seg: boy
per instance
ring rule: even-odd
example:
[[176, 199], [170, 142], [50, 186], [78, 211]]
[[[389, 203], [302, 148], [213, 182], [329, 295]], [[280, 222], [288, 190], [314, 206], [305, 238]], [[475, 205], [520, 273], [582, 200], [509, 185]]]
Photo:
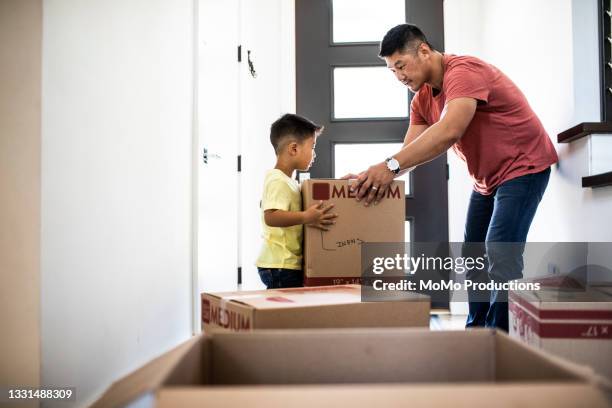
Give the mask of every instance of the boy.
[[333, 205], [324, 206], [322, 201], [303, 211], [299, 183], [293, 178], [295, 170], [309, 170], [315, 156], [314, 149], [317, 137], [322, 132], [323, 127], [295, 114], [286, 114], [271, 125], [270, 139], [277, 157], [275, 168], [267, 172], [264, 183], [264, 189], [261, 204], [264, 243], [256, 264], [262, 281], [268, 289], [303, 286], [302, 261], [302, 242], [303, 224], [324, 230], [329, 229], [337, 215], [330, 212]]

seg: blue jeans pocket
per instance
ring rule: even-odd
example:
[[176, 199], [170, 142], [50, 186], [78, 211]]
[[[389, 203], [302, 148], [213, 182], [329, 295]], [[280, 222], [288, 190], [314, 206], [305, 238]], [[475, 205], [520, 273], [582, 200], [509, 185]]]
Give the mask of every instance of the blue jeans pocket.
[[262, 281], [267, 288], [269, 289], [273, 287], [273, 275], [271, 270], [270, 269], [258, 268], [258, 272]]
[[272, 269], [268, 268], [258, 268], [258, 272], [263, 283], [265, 284], [267, 289], [299, 287], [303, 286], [303, 274], [301, 270], [295, 270], [276, 268]]

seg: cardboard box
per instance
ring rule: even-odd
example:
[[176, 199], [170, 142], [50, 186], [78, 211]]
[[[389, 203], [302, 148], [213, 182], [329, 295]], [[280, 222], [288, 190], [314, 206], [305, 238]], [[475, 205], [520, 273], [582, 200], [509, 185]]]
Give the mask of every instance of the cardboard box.
[[403, 181], [394, 181], [383, 200], [377, 205], [364, 206], [363, 202], [357, 202], [349, 187], [354, 180], [310, 179], [302, 182], [303, 209], [322, 201], [335, 204], [333, 211], [339, 215], [329, 232], [307, 227], [304, 228], [304, 278], [305, 286], [354, 283], [361, 283], [361, 244], [365, 242], [378, 242], [401, 243], [405, 242], [405, 187]]
[[405, 293], [405, 301], [389, 302], [361, 302], [361, 287], [357, 285], [330, 286], [219, 293], [205, 293], [201, 294], [202, 308], [202, 328], [206, 333], [212, 330], [221, 331], [249, 331], [256, 329], [335, 328], [382, 327], [429, 327], [430, 313], [430, 302], [428, 296], [414, 293]]
[[609, 407], [611, 402], [602, 382], [590, 370], [528, 347], [502, 333], [483, 329], [444, 332], [419, 329], [346, 329], [342, 330], [301, 330], [261, 331], [249, 333], [218, 333], [196, 337], [114, 384], [93, 407], [122, 407], [129, 403], [140, 406], [173, 407], [335, 407], [368, 408], [380, 406], [411, 407], [541, 407]]
[[597, 288], [577, 289], [546, 288], [539, 291], [510, 291], [509, 305], [510, 335], [538, 348], [545, 350], [573, 361], [591, 366], [600, 374], [612, 378], [612, 292], [610, 287], [601, 286]]

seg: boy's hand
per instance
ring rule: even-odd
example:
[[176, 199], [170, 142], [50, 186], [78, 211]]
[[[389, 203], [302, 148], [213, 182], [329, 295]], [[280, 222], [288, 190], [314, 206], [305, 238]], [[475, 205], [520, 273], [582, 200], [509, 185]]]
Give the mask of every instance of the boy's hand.
[[334, 204], [324, 205], [322, 200], [318, 203], [313, 205], [303, 212], [304, 214], [304, 224], [313, 227], [326, 231], [328, 231], [331, 225], [335, 224], [335, 219], [338, 215], [334, 213], [328, 213], [334, 206]]

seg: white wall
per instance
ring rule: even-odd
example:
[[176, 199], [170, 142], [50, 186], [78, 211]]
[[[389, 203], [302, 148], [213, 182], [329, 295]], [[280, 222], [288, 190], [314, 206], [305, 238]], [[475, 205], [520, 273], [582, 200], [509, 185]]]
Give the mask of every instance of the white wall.
[[[532, 107], [542, 121], [552, 140], [556, 143], [557, 134], [581, 122], [600, 120], [597, 23], [597, 0], [518, 0], [510, 2], [503, 0], [445, 0], [445, 30], [446, 52], [474, 55], [496, 65], [512, 78], [526, 95]], [[529, 233], [528, 241], [556, 242], [571, 241], [612, 241], [612, 219], [604, 215], [612, 212], [612, 188], [586, 189], [581, 188], [581, 177], [588, 175], [588, 140], [582, 140], [571, 144], [555, 144], [561, 160], [559, 165], [554, 167], [548, 188]], [[465, 218], [471, 182], [467, 176], [465, 165], [450, 154], [449, 215], [450, 241], [462, 241]]]
[[[444, 0], [444, 13], [445, 47], [446, 52], [461, 55], [469, 55], [478, 56], [482, 51], [482, 40], [481, 25], [484, 12], [482, 5], [482, 0]], [[449, 168], [448, 196], [449, 226], [449, 242], [462, 242], [469, 199], [472, 189], [472, 182], [467, 173], [467, 166], [454, 153], [449, 151], [447, 157]]]
[[74, 406], [84, 406], [116, 379], [189, 337], [191, 333], [191, 235], [192, 51], [193, 4], [191, 0], [164, 1], [160, 0], [139, 1], [49, 0], [44, 3], [43, 40], [42, 210], [41, 271], [42, 303], [42, 384], [50, 386], [75, 386], [78, 399]]

